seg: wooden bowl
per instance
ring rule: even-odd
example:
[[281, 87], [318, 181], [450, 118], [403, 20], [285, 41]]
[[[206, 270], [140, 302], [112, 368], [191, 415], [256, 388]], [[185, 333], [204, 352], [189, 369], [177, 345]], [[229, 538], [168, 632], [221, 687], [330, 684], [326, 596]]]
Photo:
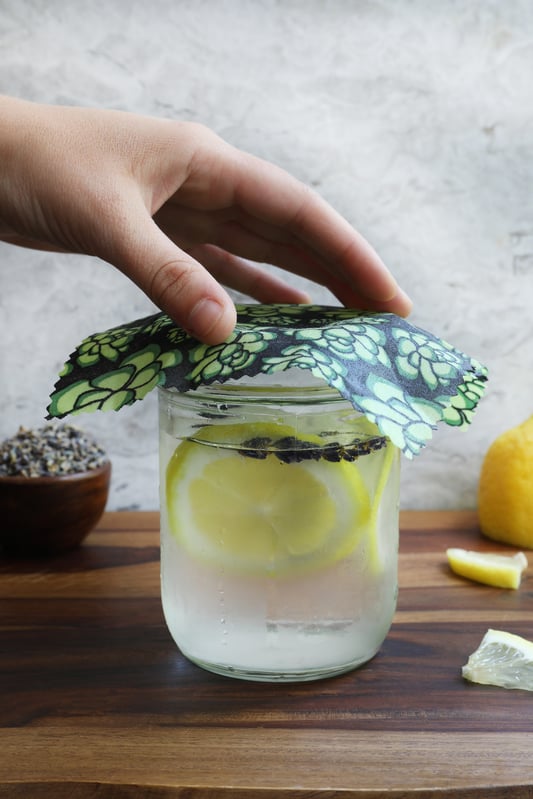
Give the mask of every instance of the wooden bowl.
[[78, 546], [99, 520], [107, 504], [112, 464], [108, 461], [98, 468], [79, 473], [58, 476], [34, 477], [0, 476], [0, 555], [32, 557], [62, 552]]

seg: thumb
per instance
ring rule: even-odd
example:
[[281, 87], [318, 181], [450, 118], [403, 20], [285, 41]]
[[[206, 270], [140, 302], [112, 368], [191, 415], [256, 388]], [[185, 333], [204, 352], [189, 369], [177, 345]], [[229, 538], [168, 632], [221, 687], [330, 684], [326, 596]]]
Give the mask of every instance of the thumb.
[[180, 326], [197, 339], [208, 344], [217, 344], [225, 340], [234, 329], [236, 321], [235, 307], [229, 295], [208, 271], [197, 261], [178, 247], [162, 232], [143, 207], [136, 221], [128, 214], [127, 232], [121, 232], [120, 238], [111, 245], [111, 254], [105, 255], [106, 259], [137, 284], [142, 291]]

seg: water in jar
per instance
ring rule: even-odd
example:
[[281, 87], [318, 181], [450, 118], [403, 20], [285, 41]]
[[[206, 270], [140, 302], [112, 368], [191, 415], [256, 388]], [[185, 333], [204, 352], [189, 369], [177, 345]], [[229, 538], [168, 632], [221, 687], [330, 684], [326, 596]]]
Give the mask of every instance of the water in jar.
[[302, 413], [299, 403], [263, 404], [239, 402], [198, 409], [163, 396], [161, 415], [161, 554], [162, 600], [167, 626], [185, 657], [214, 672], [255, 680], [309, 680], [341, 673], [364, 663], [377, 652], [389, 630], [396, 604], [398, 529], [398, 451], [367, 420], [333, 402]]

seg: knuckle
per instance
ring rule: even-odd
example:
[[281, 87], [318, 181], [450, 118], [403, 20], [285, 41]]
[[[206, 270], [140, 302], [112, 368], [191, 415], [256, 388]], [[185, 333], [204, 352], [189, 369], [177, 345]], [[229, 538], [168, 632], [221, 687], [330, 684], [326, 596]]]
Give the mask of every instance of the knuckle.
[[190, 291], [195, 275], [195, 269], [193, 264], [185, 258], [173, 258], [172, 260], [165, 262], [157, 267], [154, 272], [151, 281], [149, 293], [150, 298], [162, 308], [170, 294], [175, 301], [187, 296]]

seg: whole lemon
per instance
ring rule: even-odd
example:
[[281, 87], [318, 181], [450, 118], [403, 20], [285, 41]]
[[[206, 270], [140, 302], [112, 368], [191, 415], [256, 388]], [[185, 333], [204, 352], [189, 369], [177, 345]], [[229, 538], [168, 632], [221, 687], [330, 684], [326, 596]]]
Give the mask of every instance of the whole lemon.
[[485, 455], [480, 475], [478, 491], [478, 512], [480, 528], [485, 536], [498, 541], [520, 547], [533, 549], [533, 415], [523, 423], [501, 434], [492, 444]]

